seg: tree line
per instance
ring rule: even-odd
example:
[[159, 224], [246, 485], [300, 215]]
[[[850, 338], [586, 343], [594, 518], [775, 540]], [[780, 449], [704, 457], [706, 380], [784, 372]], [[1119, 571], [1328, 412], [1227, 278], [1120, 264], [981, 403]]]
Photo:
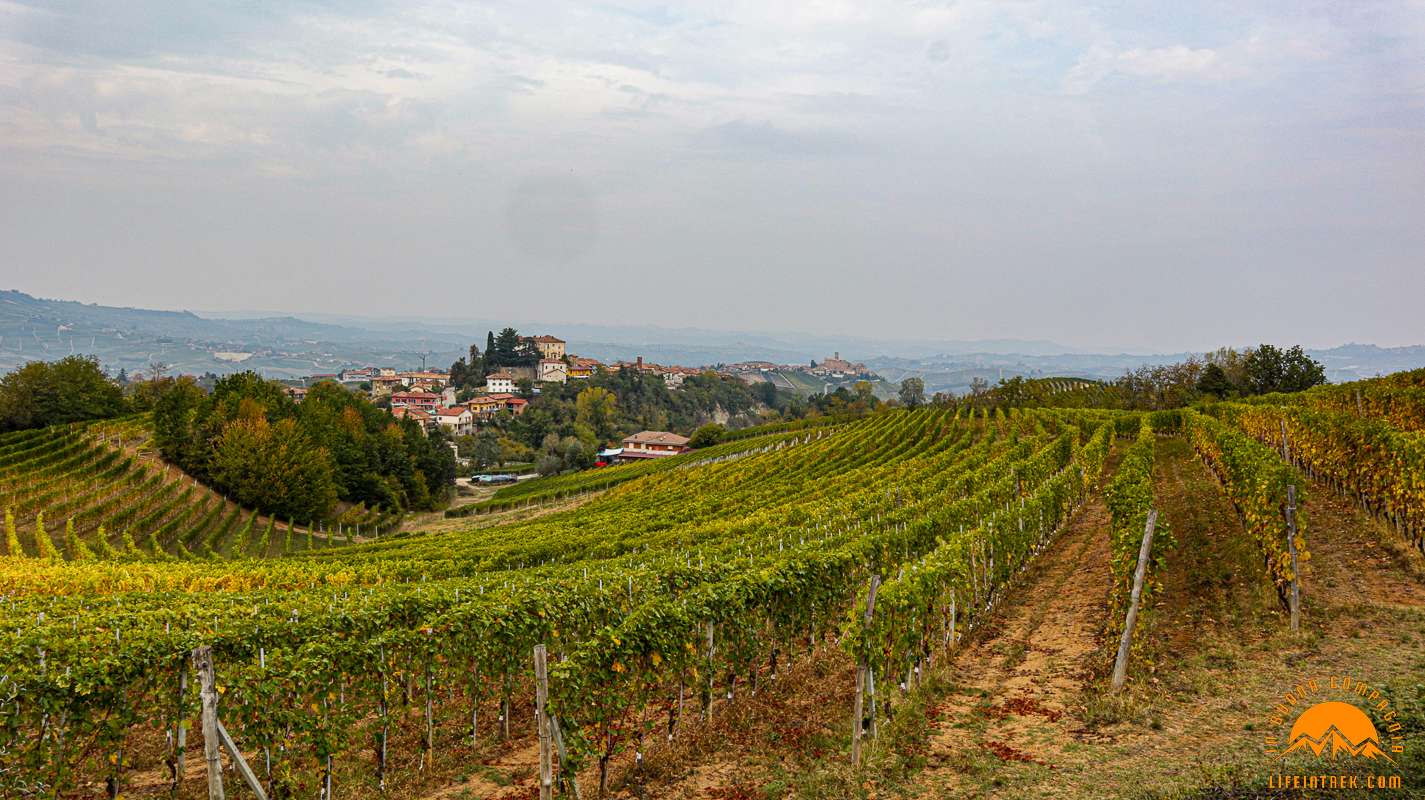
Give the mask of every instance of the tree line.
[[415, 420], [398, 420], [363, 397], [329, 381], [312, 386], [302, 403], [293, 402], [281, 385], [248, 371], [220, 378], [209, 393], [185, 376], [169, 382], [153, 405], [155, 446], [166, 459], [242, 504], [273, 514], [300, 520], [323, 520], [333, 515], [338, 500], [391, 510], [438, 509], [448, 501], [456, 471], [454, 456], [440, 433], [428, 434]]
[[1067, 390], [1059, 384], [1075, 379], [1032, 379], [1019, 376], [1002, 380], [993, 387], [980, 381], [965, 396], [939, 395], [937, 401], [982, 406], [1017, 406], [1099, 407], [1132, 410], [1158, 410], [1183, 407], [1202, 401], [1226, 400], [1270, 393], [1302, 391], [1326, 382], [1324, 366], [1306, 354], [1300, 345], [1285, 349], [1269, 344], [1241, 350], [1225, 348], [1177, 363], [1141, 366], [1108, 383], [1085, 380]]

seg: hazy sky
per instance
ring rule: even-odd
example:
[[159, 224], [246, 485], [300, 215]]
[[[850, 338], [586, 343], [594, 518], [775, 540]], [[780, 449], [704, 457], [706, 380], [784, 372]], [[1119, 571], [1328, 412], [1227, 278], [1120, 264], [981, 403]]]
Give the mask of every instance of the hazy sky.
[[497, 2], [458, 4], [350, 0], [224, 3], [0, 0], [0, 284], [47, 296], [157, 307], [489, 316], [942, 338], [1046, 338], [1069, 344], [1185, 349], [1261, 341], [1425, 343], [1425, 2], [1021, 2], [885, 3], [732, 1], [677, 4]]

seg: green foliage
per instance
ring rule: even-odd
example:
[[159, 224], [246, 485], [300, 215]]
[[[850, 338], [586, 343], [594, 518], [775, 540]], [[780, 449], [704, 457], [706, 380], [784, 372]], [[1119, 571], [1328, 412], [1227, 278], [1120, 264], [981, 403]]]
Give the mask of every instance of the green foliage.
[[693, 449], [700, 449], [721, 443], [727, 431], [722, 425], [715, 423], [708, 423], [698, 428], [690, 438], [688, 446]]
[[226, 426], [216, 445], [212, 468], [214, 482], [225, 489], [239, 503], [277, 514], [324, 518], [329, 512], [336, 498], [331, 460], [326, 451], [313, 447], [294, 419], [282, 419], [273, 426], [262, 415], [251, 418], [236, 420]]
[[40, 558], [56, 559], [60, 558], [60, 554], [46, 528], [43, 511], [36, 514], [34, 537], [36, 542], [37, 553]]
[[906, 377], [900, 384], [898, 395], [901, 404], [909, 408], [917, 408], [925, 403], [925, 391], [923, 379], [918, 377]]
[[128, 406], [120, 387], [104, 375], [97, 360], [87, 356], [70, 356], [55, 362], [32, 361], [0, 379], [0, 432], [115, 417], [127, 412]]
[[66, 519], [65, 534], [66, 557], [71, 561], [93, 560], [94, 552], [77, 536], [73, 518]]
[[1252, 394], [1265, 394], [1275, 392], [1298, 392], [1326, 382], [1323, 365], [1306, 355], [1299, 345], [1283, 351], [1270, 344], [1262, 344], [1247, 354], [1245, 364], [1245, 389]]
[[575, 399], [576, 415], [576, 422], [588, 426], [601, 441], [608, 441], [614, 437], [617, 430], [619, 409], [617, 399], [612, 391], [600, 386], [590, 386], [581, 390]]
[[240, 373], [220, 379], [210, 395], [183, 378], [156, 403], [154, 411], [155, 443], [164, 457], [243, 504], [269, 513], [321, 520], [337, 499], [397, 510], [437, 508], [448, 498], [455, 475], [455, 462], [442, 434], [428, 434], [413, 420], [396, 420], [388, 413], [331, 381], [312, 386], [302, 404], [294, 404], [279, 385], [251, 373]]
[[26, 556], [19, 539], [13, 511], [8, 505], [5, 510], [4, 517], [6, 548], [6, 555], [20, 557]]
[[1286, 588], [1292, 576], [1287, 543], [1287, 525], [1283, 513], [1290, 484], [1296, 487], [1298, 508], [1296, 514], [1298, 537], [1296, 544], [1300, 560], [1310, 559], [1306, 547], [1308, 524], [1307, 480], [1291, 466], [1281, 461], [1279, 452], [1254, 440], [1240, 430], [1209, 416], [1190, 409], [1183, 409], [1184, 429], [1196, 452], [1217, 476], [1263, 556], [1268, 573], [1276, 585], [1279, 597], [1285, 604]]
[[[1153, 474], [1156, 437], [1152, 415], [1141, 416], [1135, 441], [1126, 451], [1113, 478], [1105, 489], [1105, 500], [1111, 516], [1110, 539], [1110, 570], [1112, 577], [1108, 606], [1106, 642], [1115, 649], [1122, 632], [1149, 511], [1155, 507]], [[1147, 639], [1144, 633], [1151, 628], [1154, 600], [1162, 590], [1161, 575], [1167, 554], [1171, 551], [1174, 541], [1166, 521], [1159, 517], [1156, 524], [1140, 601], [1140, 624], [1134, 636], [1135, 650], [1142, 650], [1137, 645]]]

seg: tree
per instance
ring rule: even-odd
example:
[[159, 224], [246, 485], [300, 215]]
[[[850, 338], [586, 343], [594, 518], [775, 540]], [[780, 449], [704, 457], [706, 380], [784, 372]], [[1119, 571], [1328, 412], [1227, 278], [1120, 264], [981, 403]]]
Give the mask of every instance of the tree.
[[518, 365], [522, 363], [522, 355], [521, 338], [516, 328], [506, 327], [495, 337], [493, 345], [500, 366], [505, 367]]
[[618, 416], [618, 408], [616, 396], [606, 388], [591, 386], [580, 390], [575, 402], [577, 422], [588, 426], [600, 440], [609, 440], [615, 435]]
[[500, 361], [498, 348], [496, 346], [496, 340], [493, 331], [488, 331], [485, 352], [486, 372], [492, 372], [505, 365]]
[[1213, 362], [1206, 365], [1200, 376], [1196, 387], [1199, 392], [1205, 395], [1210, 395], [1220, 399], [1228, 397], [1234, 392], [1236, 388], [1228, 377], [1226, 370], [1218, 363]]
[[919, 377], [907, 377], [901, 382], [898, 394], [901, 404], [909, 408], [917, 408], [925, 403], [925, 392], [923, 379]]
[[501, 462], [502, 452], [499, 435], [495, 431], [487, 429], [479, 432], [473, 437], [474, 445], [469, 456], [476, 466], [483, 468]]
[[698, 428], [690, 438], [688, 446], [693, 449], [699, 449], [720, 443], [727, 430], [722, 425], [715, 423], [708, 423]]
[[87, 356], [70, 356], [52, 363], [39, 361], [29, 363], [0, 379], [0, 430], [15, 430], [118, 416], [130, 410], [121, 388], [104, 374], [97, 360]]
[[242, 504], [260, 509], [270, 514], [303, 519], [322, 519], [327, 517], [336, 498], [330, 458], [325, 450], [314, 447], [292, 419], [284, 419], [273, 425], [259, 414], [248, 414], [228, 424], [219, 439], [213, 456], [213, 479]]
[[1289, 392], [1298, 392], [1326, 382], [1324, 365], [1305, 354], [1301, 346], [1295, 345], [1284, 355], [1284, 376], [1279, 390]]
[[1245, 360], [1246, 388], [1251, 394], [1300, 391], [1325, 382], [1324, 367], [1318, 362], [1306, 355], [1299, 345], [1284, 352], [1273, 345], [1263, 344], [1248, 353]]
[[876, 401], [873, 384], [866, 380], [858, 380], [853, 385], [853, 390], [857, 400], [866, 404], [867, 406], [874, 407]]

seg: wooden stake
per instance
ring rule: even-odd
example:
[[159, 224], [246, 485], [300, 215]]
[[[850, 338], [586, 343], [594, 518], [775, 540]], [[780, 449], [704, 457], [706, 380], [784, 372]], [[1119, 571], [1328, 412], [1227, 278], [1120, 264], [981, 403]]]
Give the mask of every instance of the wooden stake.
[[[261, 783], [246, 762], [233, 740], [219, 720], [215, 720], [216, 730], [224, 747], [228, 750], [234, 766], [249, 788], [260, 800], [268, 800]], [[325, 797], [329, 800], [330, 796], [330, 771], [328, 767], [325, 785]]]
[[200, 692], [204, 741], [204, 749], [207, 773], [209, 800], [224, 800], [220, 758], [220, 740], [218, 731], [217, 708], [217, 695], [210, 646], [204, 645], [194, 649], [191, 656], [194, 669], [200, 679]]
[[172, 796], [177, 797], [184, 776], [186, 748], [186, 738], [187, 722], [184, 711], [184, 704], [186, 697], [188, 677], [187, 666], [180, 666], [178, 687], [177, 710], [175, 729], [174, 762]]
[[[859, 769], [861, 756], [865, 700], [864, 696], [869, 670], [865, 658], [858, 662], [855, 679], [852, 740], [852, 761], [854, 769]], [[880, 575], [872, 575], [869, 586], [866, 610], [863, 617], [863, 630], [869, 627], [874, 611], [875, 597], [880, 584]]]
[[539, 792], [540, 800], [552, 800], [551, 732], [547, 717], [548, 682], [547, 677], [546, 648], [544, 644], [539, 644], [534, 647], [534, 663], [536, 682], [536, 724], [539, 743], [539, 761], [540, 781]]
[[1147, 520], [1135, 572], [1129, 607], [1112, 674], [1111, 691], [1116, 692], [1120, 690], [1126, 681], [1126, 669], [1144, 581], [1154, 531], [1158, 514], [1157, 509], [1150, 509]]
[[1290, 627], [1293, 632], [1299, 631], [1300, 621], [1300, 578], [1298, 566], [1298, 555], [1295, 541], [1296, 537], [1296, 485], [1289, 485], [1286, 512], [1286, 519], [1288, 531], [1287, 543], [1292, 573], [1291, 590], [1289, 601], [1290, 619]]

